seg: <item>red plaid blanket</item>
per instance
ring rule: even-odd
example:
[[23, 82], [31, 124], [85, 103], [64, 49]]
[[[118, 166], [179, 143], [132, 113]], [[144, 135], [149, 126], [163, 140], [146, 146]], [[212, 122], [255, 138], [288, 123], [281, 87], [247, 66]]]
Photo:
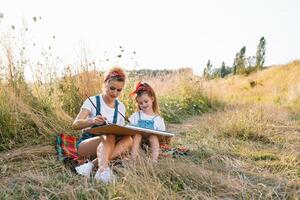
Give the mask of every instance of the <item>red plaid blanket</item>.
[[56, 137], [56, 149], [59, 161], [63, 161], [68, 158], [69, 159], [77, 160], [78, 159], [76, 143], [78, 139], [74, 136], [64, 134], [60, 134], [60, 135]]
[[[64, 161], [67, 159], [72, 159], [72, 160], [80, 162], [78, 159], [76, 143], [79, 139], [74, 136], [64, 134], [60, 134], [60, 135], [56, 137], [56, 149], [59, 161]], [[189, 152], [189, 149], [185, 147], [172, 147], [166, 144], [161, 144], [160, 147], [160, 155], [158, 155], [162, 158], [173, 157], [183, 156], [187, 156]]]

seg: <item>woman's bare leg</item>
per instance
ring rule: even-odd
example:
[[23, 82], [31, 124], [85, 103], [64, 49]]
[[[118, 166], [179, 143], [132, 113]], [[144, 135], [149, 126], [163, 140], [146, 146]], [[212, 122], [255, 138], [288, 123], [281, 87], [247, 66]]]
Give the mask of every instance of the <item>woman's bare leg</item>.
[[97, 137], [90, 138], [85, 140], [80, 143], [77, 151], [80, 159], [87, 159], [96, 156], [97, 148], [102, 141], [103, 140], [102, 136], [95, 136]]
[[[97, 137], [90, 138], [81, 142], [78, 148], [78, 156], [79, 154], [80, 158], [87, 159], [93, 157], [98, 156], [97, 153], [99, 150], [97, 152], [98, 147], [103, 140], [103, 138], [101, 138], [105, 136]], [[129, 149], [133, 142], [131, 136], [125, 136], [116, 144], [111, 155], [110, 156], [108, 161], [113, 159], [119, 156], [124, 152]], [[95, 167], [96, 166], [98, 165], [98, 158], [91, 160]]]
[[119, 156], [130, 148], [131, 145], [132, 147], [133, 140], [131, 136], [124, 136], [116, 145], [114, 149], [112, 154], [111, 155], [110, 159], [113, 159]]
[[153, 161], [157, 161], [158, 160], [159, 152], [159, 141], [157, 136], [155, 135], [150, 135], [149, 137], [151, 152], [151, 157]]
[[98, 145], [97, 149], [98, 167], [99, 167], [98, 169], [100, 172], [107, 168], [109, 164], [110, 158], [115, 147], [115, 135], [104, 135], [103, 138], [102, 142]]
[[141, 142], [142, 136], [141, 134], [137, 134], [133, 137], [133, 141], [131, 153], [131, 157], [134, 161], [135, 160], [138, 154], [139, 149]]

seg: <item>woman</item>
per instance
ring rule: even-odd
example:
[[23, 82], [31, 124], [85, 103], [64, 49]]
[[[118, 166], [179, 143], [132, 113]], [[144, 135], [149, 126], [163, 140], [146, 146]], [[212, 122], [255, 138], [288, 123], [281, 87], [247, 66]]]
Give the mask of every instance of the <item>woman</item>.
[[96, 136], [84, 131], [91, 127], [104, 125], [107, 123], [112, 123], [120, 125], [124, 125], [126, 120], [118, 113], [120, 112], [125, 117], [125, 107], [123, 103], [117, 100], [117, 99], [125, 85], [125, 72], [120, 68], [115, 67], [107, 71], [104, 77], [104, 88], [103, 93], [98, 96], [94, 96], [87, 99], [82, 106], [80, 111], [73, 123], [73, 127], [75, 130], [79, 130], [83, 129], [83, 133], [77, 144], [78, 146], [78, 154], [80, 158], [87, 158], [97, 157], [95, 159], [77, 167], [76, 170], [79, 174], [86, 176], [90, 176], [91, 173], [94, 166], [98, 165], [98, 169], [95, 175], [95, 179], [107, 183], [113, 182], [115, 178], [112, 171], [109, 166], [109, 161], [120, 155], [132, 145], [132, 138], [128, 136], [119, 137], [114, 135], [108, 135]]

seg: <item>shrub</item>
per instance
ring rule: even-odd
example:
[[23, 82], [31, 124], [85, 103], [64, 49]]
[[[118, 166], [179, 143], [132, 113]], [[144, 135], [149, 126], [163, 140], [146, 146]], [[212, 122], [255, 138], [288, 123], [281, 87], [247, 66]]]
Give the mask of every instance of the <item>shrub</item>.
[[167, 122], [178, 123], [179, 123], [184, 119], [189, 116], [199, 114], [206, 112], [207, 112], [212, 108], [210, 101], [199, 92], [194, 92], [196, 93], [190, 92], [192, 93], [180, 95], [182, 94], [180, 94], [171, 96], [161, 96], [157, 99], [159, 99], [159, 103], [162, 115]]

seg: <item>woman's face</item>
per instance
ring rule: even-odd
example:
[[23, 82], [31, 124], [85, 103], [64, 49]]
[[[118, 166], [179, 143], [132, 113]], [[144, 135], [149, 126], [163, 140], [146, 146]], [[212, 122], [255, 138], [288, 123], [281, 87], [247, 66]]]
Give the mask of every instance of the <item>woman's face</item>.
[[110, 80], [105, 83], [104, 96], [105, 94], [107, 98], [112, 101], [116, 99], [120, 94], [125, 84], [125, 82], [123, 82], [115, 80]]

